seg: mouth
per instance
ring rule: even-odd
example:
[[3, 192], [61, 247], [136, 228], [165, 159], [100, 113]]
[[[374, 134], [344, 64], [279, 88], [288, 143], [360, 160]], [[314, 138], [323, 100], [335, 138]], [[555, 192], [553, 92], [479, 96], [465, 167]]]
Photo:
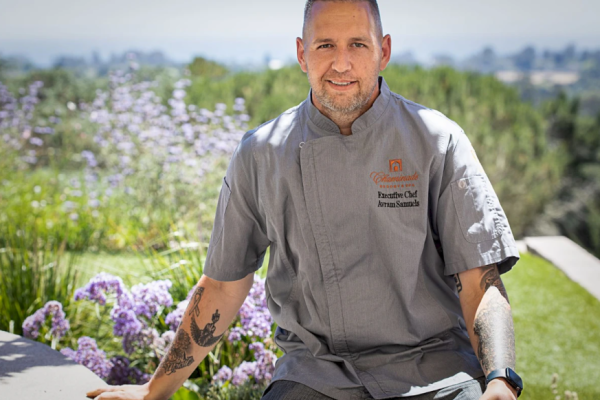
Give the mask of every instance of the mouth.
[[357, 84], [357, 81], [334, 80], [333, 80], [327, 80], [328, 84], [334, 88], [340, 90], [348, 89], [353, 86]]

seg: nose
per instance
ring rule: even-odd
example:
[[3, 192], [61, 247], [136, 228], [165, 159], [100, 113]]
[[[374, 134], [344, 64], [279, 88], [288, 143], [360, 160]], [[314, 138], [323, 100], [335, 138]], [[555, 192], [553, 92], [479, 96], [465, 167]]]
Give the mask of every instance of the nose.
[[351, 67], [350, 53], [348, 49], [343, 47], [339, 47], [335, 53], [335, 57], [332, 64], [332, 69], [339, 73], [343, 73], [349, 71]]

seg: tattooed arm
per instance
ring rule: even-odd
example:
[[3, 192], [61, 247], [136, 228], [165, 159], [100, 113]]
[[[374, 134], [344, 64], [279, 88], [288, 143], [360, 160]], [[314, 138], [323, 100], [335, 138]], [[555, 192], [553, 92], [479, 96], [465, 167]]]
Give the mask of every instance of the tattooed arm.
[[[508, 297], [496, 265], [490, 265], [470, 270], [455, 275], [455, 279], [462, 309], [471, 343], [479, 360], [486, 377], [493, 370], [509, 367], [515, 370], [515, 346], [512, 316]], [[496, 379], [491, 381], [482, 399], [516, 399], [516, 391], [503, 379]]]
[[111, 399], [130, 400], [165, 400], [174, 394], [218, 341], [234, 318], [244, 301], [252, 285], [254, 274], [250, 274], [239, 281], [229, 282], [221, 282], [215, 281], [205, 276], [201, 278], [186, 310], [173, 342], [160, 364], [150, 382], [144, 385], [134, 385], [112, 386], [88, 392], [87, 396], [99, 400]]

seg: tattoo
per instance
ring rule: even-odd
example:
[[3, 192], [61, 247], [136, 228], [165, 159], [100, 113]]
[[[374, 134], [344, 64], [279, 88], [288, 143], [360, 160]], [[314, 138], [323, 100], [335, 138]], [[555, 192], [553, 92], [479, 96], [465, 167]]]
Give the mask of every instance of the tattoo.
[[193, 363], [195, 358], [190, 354], [189, 356], [185, 353], [191, 353], [191, 342], [189, 334], [180, 327], [173, 342], [170, 347], [167, 354], [161, 363], [157, 371], [157, 376], [162, 376], [163, 374], [170, 375], [174, 373], [178, 370], [187, 367]]
[[497, 287], [503, 297], [508, 301], [508, 296], [495, 264], [488, 266], [484, 268], [484, 272], [480, 284], [481, 289], [485, 292], [492, 286]]
[[194, 342], [203, 347], [209, 347], [213, 345], [218, 342], [224, 333], [220, 335], [215, 337], [214, 334], [216, 330], [216, 323], [220, 320], [220, 315], [217, 309], [212, 316], [212, 322], [207, 324], [201, 331], [197, 324], [195, 318], [192, 317], [191, 326], [191, 334]]
[[192, 301], [193, 305], [190, 307], [189, 314], [190, 315], [194, 314], [197, 318], [198, 317], [200, 313], [199, 304], [205, 289], [203, 288], [205, 287], [199, 287], [195, 290]]
[[462, 286], [459, 275], [455, 273], [454, 278], [456, 285], [458, 293], [460, 293], [462, 290]]
[[508, 367], [515, 368], [515, 343], [513, 323], [510, 307], [506, 301], [495, 293], [491, 293], [489, 301], [485, 303], [484, 308], [479, 311], [474, 322], [474, 333], [478, 338], [477, 356], [486, 375], [493, 370]]

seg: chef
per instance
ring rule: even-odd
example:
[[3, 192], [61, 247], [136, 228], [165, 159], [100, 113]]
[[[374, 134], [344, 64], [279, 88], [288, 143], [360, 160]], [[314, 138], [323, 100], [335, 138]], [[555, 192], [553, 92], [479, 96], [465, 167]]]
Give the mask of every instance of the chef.
[[266, 284], [268, 307], [277, 325], [274, 341], [286, 354], [277, 361], [274, 378], [262, 399], [385, 399], [407, 397], [411, 399], [516, 399], [524, 385], [515, 370], [514, 335], [510, 304], [499, 274], [509, 271], [518, 260], [518, 252], [507, 218], [468, 138], [459, 125], [442, 114], [392, 92], [379, 74], [390, 61], [391, 36], [383, 35], [377, 1], [307, 1], [302, 38], [296, 39], [298, 62], [310, 81], [311, 91], [304, 102], [246, 134], [234, 154], [224, 178], [202, 280], [170, 351], [148, 385], [116, 387], [89, 393], [100, 399], [125, 398], [167, 398], [180, 386], [225, 331], [242, 304], [268, 247], [270, 255]]

